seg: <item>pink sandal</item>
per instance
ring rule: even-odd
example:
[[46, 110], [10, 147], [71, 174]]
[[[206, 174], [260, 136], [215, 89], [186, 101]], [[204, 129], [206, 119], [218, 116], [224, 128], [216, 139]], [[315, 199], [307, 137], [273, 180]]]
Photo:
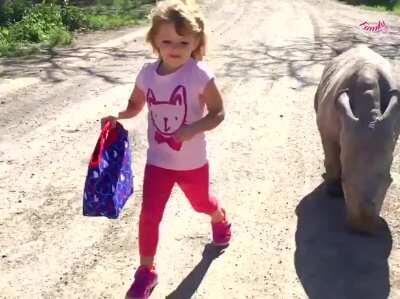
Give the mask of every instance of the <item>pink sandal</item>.
[[146, 266], [140, 266], [137, 270], [134, 276], [134, 281], [131, 286], [126, 295], [125, 299], [145, 299], [149, 298], [153, 290], [158, 282], [158, 276], [154, 268], [152, 269]]
[[216, 246], [226, 246], [229, 244], [231, 237], [231, 223], [229, 223], [226, 219], [226, 214], [224, 209], [222, 209], [222, 211], [225, 217], [222, 221], [216, 223], [212, 223], [212, 228], [213, 244]]

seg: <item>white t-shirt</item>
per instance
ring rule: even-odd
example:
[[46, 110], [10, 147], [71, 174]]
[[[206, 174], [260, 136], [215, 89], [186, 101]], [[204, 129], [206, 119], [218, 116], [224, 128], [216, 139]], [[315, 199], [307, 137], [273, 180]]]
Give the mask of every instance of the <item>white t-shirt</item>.
[[165, 75], [160, 75], [156, 72], [161, 61], [158, 60], [152, 63], [145, 64], [140, 71], [136, 80], [136, 86], [144, 92], [148, 108], [148, 140], [147, 163], [156, 166], [168, 169], [177, 170], [189, 170], [199, 168], [207, 162], [205, 133], [199, 133], [189, 140], [181, 143], [172, 137], [175, 132], [183, 125], [187, 125], [197, 121], [203, 117], [205, 113], [205, 105], [199, 97], [203, 92], [208, 82], [214, 78], [214, 76], [203, 63], [190, 58], [186, 63], [173, 73]]

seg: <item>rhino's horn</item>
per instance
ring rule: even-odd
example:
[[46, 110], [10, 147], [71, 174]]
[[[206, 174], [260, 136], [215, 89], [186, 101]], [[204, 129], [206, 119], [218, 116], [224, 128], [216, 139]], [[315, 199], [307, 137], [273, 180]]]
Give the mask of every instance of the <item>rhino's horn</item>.
[[358, 120], [357, 116], [356, 118], [351, 108], [349, 95], [348, 94], [348, 90], [346, 89], [347, 90], [342, 90], [339, 94], [336, 101], [337, 106], [340, 112], [347, 118], [353, 121], [358, 121]]
[[399, 111], [399, 109], [400, 91], [396, 89], [392, 89], [389, 93], [390, 95], [390, 99], [387, 107], [386, 108], [386, 109], [381, 117], [382, 120], [388, 118], [392, 115], [393, 115], [397, 114], [394, 112]]

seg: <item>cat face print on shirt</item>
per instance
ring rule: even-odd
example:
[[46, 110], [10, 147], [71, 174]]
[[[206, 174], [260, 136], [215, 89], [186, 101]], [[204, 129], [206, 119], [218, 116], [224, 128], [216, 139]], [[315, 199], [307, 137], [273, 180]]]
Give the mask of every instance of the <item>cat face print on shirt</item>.
[[159, 143], [166, 142], [173, 150], [180, 150], [182, 143], [176, 140], [171, 136], [186, 122], [187, 106], [187, 101], [186, 90], [184, 86], [180, 85], [173, 90], [169, 99], [168, 100], [162, 99], [161, 100], [156, 98], [153, 91], [149, 88], [147, 94], [147, 100], [149, 107], [150, 115], [152, 122], [156, 129], [155, 140]]

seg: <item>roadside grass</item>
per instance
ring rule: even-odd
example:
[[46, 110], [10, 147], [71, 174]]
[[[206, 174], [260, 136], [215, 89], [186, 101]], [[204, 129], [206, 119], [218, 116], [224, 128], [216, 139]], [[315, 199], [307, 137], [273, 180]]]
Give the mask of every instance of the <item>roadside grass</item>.
[[390, 12], [400, 16], [400, 0], [340, 0], [338, 1], [344, 2], [350, 5], [354, 5], [359, 6], [364, 9], [371, 10], [386, 12]]
[[400, 16], [400, 2], [391, 8], [387, 8], [389, 7], [385, 5], [372, 5], [374, 6], [361, 5], [362, 8], [370, 10], [373, 10], [385, 12], [391, 12], [395, 14]]
[[34, 5], [25, 11], [24, 15], [16, 22], [7, 22], [0, 23], [0, 57], [12, 57], [32, 55], [41, 52], [48, 52], [57, 46], [65, 46], [71, 44], [74, 32], [115, 29], [120, 27], [139, 24], [144, 22], [146, 16], [152, 7], [155, 1], [151, 0], [136, 0], [124, 1], [114, 0], [113, 5], [96, 5], [79, 7], [70, 5], [66, 8], [53, 4], [40, 4]]

